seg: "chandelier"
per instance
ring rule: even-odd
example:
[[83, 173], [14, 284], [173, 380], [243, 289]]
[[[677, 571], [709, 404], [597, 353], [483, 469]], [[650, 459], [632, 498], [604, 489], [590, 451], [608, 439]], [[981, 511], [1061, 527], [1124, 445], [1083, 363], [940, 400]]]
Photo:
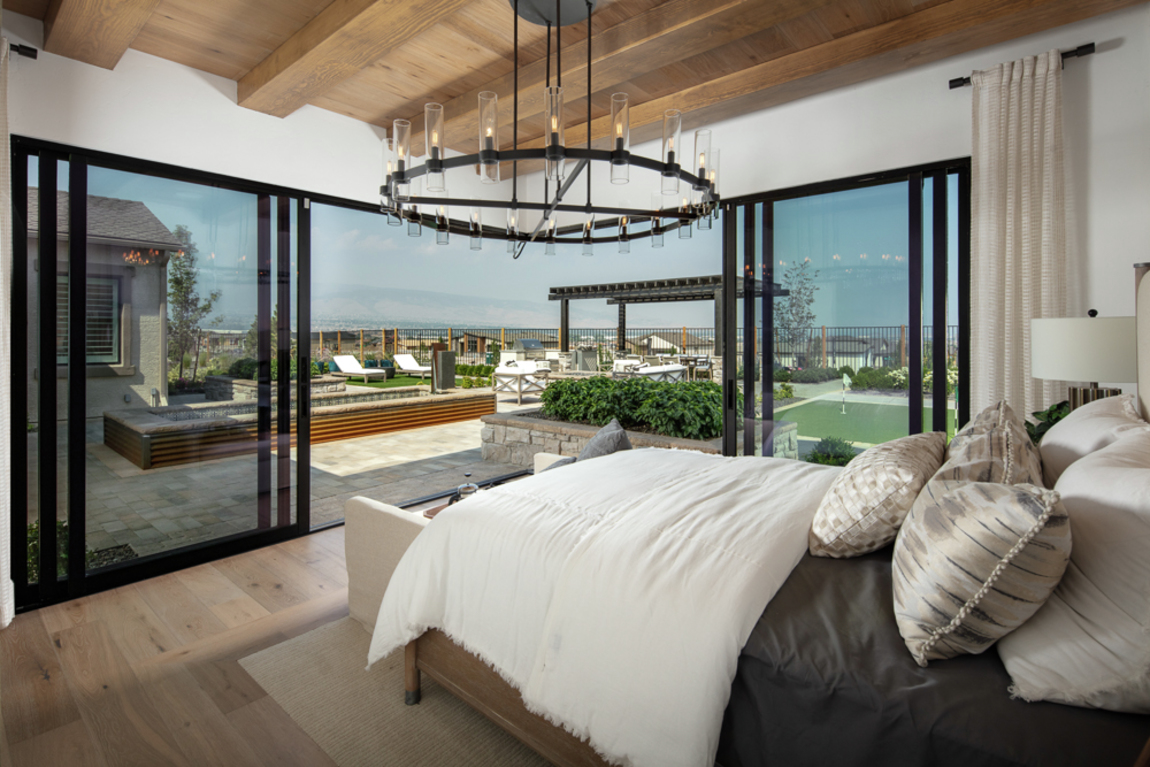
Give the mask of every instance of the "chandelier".
[[[384, 147], [385, 179], [380, 189], [382, 210], [392, 226], [407, 224], [409, 236], [420, 236], [424, 228], [435, 229], [438, 244], [447, 244], [451, 234], [469, 237], [471, 250], [481, 250], [484, 239], [506, 240], [508, 252], [518, 259], [529, 242], [543, 241], [546, 254], [554, 254], [558, 243], [582, 244], [583, 255], [592, 255], [594, 245], [616, 243], [620, 253], [630, 252], [630, 241], [649, 237], [653, 247], [662, 247], [665, 233], [677, 231], [680, 238], [690, 238], [693, 224], [707, 230], [718, 213], [719, 151], [711, 147], [711, 131], [699, 130], [694, 133], [694, 150], [684, 168], [681, 111], [671, 109], [664, 112], [661, 156], [657, 159], [631, 153], [628, 94], [616, 93], [611, 96], [610, 149], [592, 149], [592, 57], [590, 17], [596, 0], [509, 0], [514, 12], [514, 91], [511, 150], [501, 150], [497, 93], [485, 91], [478, 93], [477, 152], [448, 158], [445, 151], [444, 108], [438, 103], [426, 103], [424, 131], [426, 158], [420, 166], [411, 164], [411, 121], [396, 118]], [[546, 75], [544, 93], [545, 146], [519, 148], [519, 18], [547, 28]], [[587, 19], [586, 143], [583, 148], [566, 143], [562, 84], [561, 27]], [[629, 184], [632, 167], [648, 171], [659, 180], [652, 185], [651, 207], [638, 208], [593, 204], [592, 168], [597, 165], [612, 184]], [[469, 199], [448, 196], [446, 181], [450, 169], [474, 167], [483, 184], [499, 184], [501, 163], [512, 163], [511, 199]], [[542, 163], [544, 178], [542, 200], [519, 199], [518, 162]], [[587, 192], [585, 204], [564, 203], [563, 199], [580, 175], [585, 176]], [[486, 226], [481, 219], [482, 209], [506, 210], [506, 227]], [[582, 224], [557, 226], [556, 213], [581, 214]], [[551, 76], [551, 34], [555, 28], [556, 74], [554, 85]], [[539, 214], [533, 228], [524, 227], [523, 214]], [[452, 218], [452, 209], [469, 208], [469, 218]], [[567, 161], [575, 161], [568, 173]]]

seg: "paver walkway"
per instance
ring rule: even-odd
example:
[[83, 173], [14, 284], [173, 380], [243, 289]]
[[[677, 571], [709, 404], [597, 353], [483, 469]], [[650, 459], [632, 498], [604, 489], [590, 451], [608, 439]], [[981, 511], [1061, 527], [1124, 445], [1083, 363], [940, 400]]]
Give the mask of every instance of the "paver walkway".
[[[103, 444], [101, 422], [89, 423], [86, 451], [87, 515], [87, 546], [94, 551], [128, 544], [137, 555], [145, 556], [257, 528], [256, 489], [257, 456], [247, 455], [143, 471]], [[452, 489], [465, 482], [485, 480], [518, 471], [520, 467], [480, 459], [480, 420], [468, 421], [313, 445], [311, 449], [311, 519], [313, 527], [342, 519], [345, 500], [358, 495], [396, 504]], [[512, 399], [498, 401], [499, 413], [540, 406], [537, 398], [526, 398], [521, 407]], [[296, 449], [291, 450], [292, 509], [295, 505]], [[277, 480], [273, 461], [273, 485]]]

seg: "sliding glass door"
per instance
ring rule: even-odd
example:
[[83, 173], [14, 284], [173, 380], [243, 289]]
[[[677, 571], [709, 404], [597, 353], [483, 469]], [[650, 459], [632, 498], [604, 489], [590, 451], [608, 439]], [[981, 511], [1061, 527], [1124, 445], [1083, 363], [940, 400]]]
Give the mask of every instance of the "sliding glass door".
[[869, 446], [925, 430], [953, 431], [965, 418], [964, 343], [964, 268], [969, 256], [969, 162], [957, 161], [770, 193], [728, 202], [735, 219], [726, 239], [738, 301], [737, 413], [731, 414], [740, 435], [732, 449], [739, 454], [794, 457], [825, 456], [846, 458]]
[[15, 220], [26, 235], [16, 237], [17, 278], [26, 288], [14, 303], [29, 328], [26, 338], [13, 338], [13, 383], [13, 412], [26, 412], [28, 432], [13, 436], [13, 453], [27, 463], [12, 475], [13, 506], [27, 509], [12, 520], [19, 604], [43, 604], [287, 537], [306, 527], [306, 491], [301, 493], [294, 446], [299, 400], [306, 408], [307, 352], [298, 355], [295, 329], [299, 320], [300, 227], [307, 223], [306, 203], [298, 198], [174, 177], [165, 169], [17, 140], [13, 150]]

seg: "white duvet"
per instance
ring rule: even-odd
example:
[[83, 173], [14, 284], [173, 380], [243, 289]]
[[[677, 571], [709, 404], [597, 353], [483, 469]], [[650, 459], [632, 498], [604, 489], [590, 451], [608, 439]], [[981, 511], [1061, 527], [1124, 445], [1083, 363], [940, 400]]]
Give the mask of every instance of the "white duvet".
[[770, 458], [725, 458], [689, 451], [630, 450], [567, 466], [481, 493], [440, 513], [418, 536], [396, 568], [383, 600], [368, 658], [371, 664], [435, 627], [490, 664], [521, 693], [528, 708], [587, 740], [608, 760], [637, 767], [712, 765], [738, 656], [760, 614], [803, 555], [814, 512], [839, 469]]

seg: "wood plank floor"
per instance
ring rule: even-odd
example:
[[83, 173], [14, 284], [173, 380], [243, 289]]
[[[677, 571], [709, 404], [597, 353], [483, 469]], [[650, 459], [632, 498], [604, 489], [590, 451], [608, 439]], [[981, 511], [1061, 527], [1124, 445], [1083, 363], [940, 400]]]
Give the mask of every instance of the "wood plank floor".
[[348, 615], [342, 527], [19, 616], [8, 629], [0, 632], [0, 765], [17, 767], [54, 765], [115, 767], [119, 765], [213, 765], [267, 767], [334, 764], [238, 664], [240, 658]]

